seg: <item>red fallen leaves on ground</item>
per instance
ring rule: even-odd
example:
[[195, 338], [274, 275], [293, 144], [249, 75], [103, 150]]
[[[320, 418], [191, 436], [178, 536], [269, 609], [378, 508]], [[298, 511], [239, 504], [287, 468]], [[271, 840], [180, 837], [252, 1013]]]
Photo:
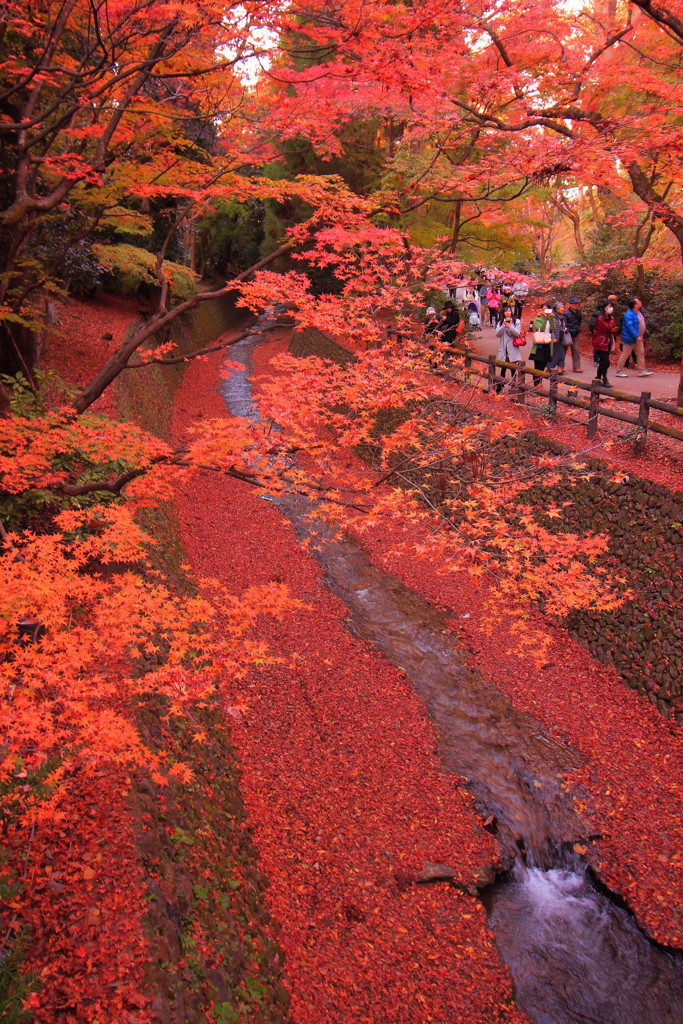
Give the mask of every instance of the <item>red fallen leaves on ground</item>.
[[[441, 1021], [488, 1024], [499, 1019], [520, 1024], [525, 1018], [511, 1003], [510, 980], [497, 955], [478, 899], [446, 885], [420, 886], [412, 882], [425, 860], [450, 864], [463, 891], [486, 873], [495, 856], [495, 844], [479, 823], [468, 797], [443, 770], [436, 749], [437, 738], [421, 703], [397, 670], [347, 632], [344, 605], [325, 588], [318, 564], [300, 548], [290, 523], [246, 485], [202, 472], [179, 488], [177, 503], [186, 547], [196, 575], [221, 578], [233, 587], [282, 579], [311, 607], [269, 627], [264, 637], [284, 664], [252, 676], [235, 691], [225, 690], [226, 710], [241, 709], [229, 719], [242, 770], [242, 789], [262, 868], [268, 878], [267, 905], [281, 927], [280, 941], [286, 956], [285, 970], [295, 1024], [375, 1024]], [[189, 366], [177, 399], [174, 429], [178, 435], [198, 416], [227, 414], [217, 393], [220, 358]], [[257, 351], [257, 365], [266, 357]]]
[[[360, 538], [369, 558], [436, 605], [452, 612], [473, 666], [486, 679], [508, 694], [518, 708], [534, 715], [556, 736], [578, 749], [586, 763], [571, 781], [585, 790], [596, 828], [603, 836], [599, 846], [604, 883], [621, 893], [652, 935], [663, 944], [683, 947], [683, 820], [679, 811], [683, 803], [683, 738], [677, 726], [663, 719], [650, 703], [621, 683], [615, 672], [600, 665], [566, 630], [534, 613], [549, 639], [545, 669], [537, 670], [532, 661], [514, 650], [520, 646], [509, 632], [514, 620], [501, 610], [492, 623], [487, 607], [488, 589], [485, 578], [449, 572], [448, 567], [416, 559], [410, 550], [421, 539], [414, 524], [391, 530], [379, 519]], [[254, 376], [271, 372], [269, 360], [285, 348], [283, 343], [263, 345], [254, 356]]]
[[[504, 394], [494, 400], [483, 395], [475, 395], [471, 404], [479, 411], [495, 416], [495, 403], [500, 402], [529, 428], [541, 436], [565, 445], [571, 450], [583, 453], [588, 457], [598, 459], [625, 472], [635, 474], [676, 491], [683, 491], [683, 442], [652, 432], [648, 434], [646, 448], [640, 453], [634, 453], [631, 425], [599, 416], [596, 436], [589, 441], [586, 437], [587, 412], [559, 405], [556, 418], [551, 421], [515, 403]], [[681, 430], [681, 419], [658, 413], [658, 421]], [[611, 405], [633, 415], [634, 406], [625, 407], [609, 400]]]
[[[89, 382], [97, 373], [110, 355], [120, 346], [129, 327], [141, 317], [140, 301], [133, 298], [98, 292], [96, 299], [85, 301], [67, 299], [56, 304], [60, 323], [50, 328], [47, 345], [43, 355], [43, 362], [70, 384], [80, 387]], [[92, 407], [92, 411], [116, 417], [113, 389], [109, 388]]]
[[135, 841], [131, 814], [124, 795], [128, 783], [121, 771], [117, 778], [109, 766], [106, 773], [80, 774], [71, 778], [60, 802], [62, 827], [53, 818], [36, 826], [27, 848], [23, 828], [11, 829], [5, 840], [10, 850], [19, 842], [16, 859], [23, 861], [24, 887], [16, 899], [16, 911], [31, 932], [22, 973], [36, 978], [37, 988], [24, 1002], [34, 1024], [52, 1024], [57, 1020], [69, 1024], [93, 1021], [147, 1024], [152, 1020], [145, 983], [149, 952], [143, 930], [145, 885]]
[[378, 526], [363, 537], [372, 562], [394, 573], [424, 597], [453, 613], [453, 623], [462, 637], [471, 665], [487, 680], [509, 695], [516, 707], [535, 716], [553, 734], [573, 746], [585, 760], [585, 765], [569, 780], [586, 791], [589, 814], [602, 838], [599, 844], [603, 882], [622, 895], [658, 942], [683, 947], [683, 822], [679, 811], [683, 801], [683, 743], [679, 729], [662, 718], [652, 705], [620, 682], [615, 672], [600, 665], [563, 628], [547, 622], [547, 667], [539, 671], [515, 650], [516, 642], [509, 631], [513, 621], [502, 609], [493, 624], [486, 609], [487, 583], [464, 574], [440, 574], [428, 563], [419, 564], [397, 548], [407, 539]]

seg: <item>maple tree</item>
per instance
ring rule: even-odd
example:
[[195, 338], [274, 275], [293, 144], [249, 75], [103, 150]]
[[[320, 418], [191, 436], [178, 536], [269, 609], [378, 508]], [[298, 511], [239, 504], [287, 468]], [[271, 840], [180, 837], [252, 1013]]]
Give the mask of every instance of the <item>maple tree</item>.
[[[132, 334], [69, 405], [83, 413], [125, 367], [177, 360], [169, 343], [141, 352], [142, 346], [186, 309], [240, 285], [243, 303], [257, 309], [280, 300], [290, 307], [297, 321], [347, 336], [369, 349], [385, 344], [388, 327], [410, 333], [421, 312], [424, 290], [447, 280], [461, 265], [438, 246], [414, 245], [398, 223], [409, 205], [457, 187], [462, 204], [466, 188], [475, 183], [492, 199], [507, 181], [509, 161], [493, 173], [488, 168], [509, 144], [490, 107], [518, 97], [498, 31], [482, 14], [458, 9], [434, 24], [432, 6], [369, 8], [349, 38], [343, 8], [330, 20], [320, 14], [211, 2], [153, 5], [143, 0], [95, 5], [68, 0], [39, 12], [13, 5], [3, 42], [14, 49], [3, 70], [7, 85], [2, 129], [14, 142], [4, 150], [9, 169], [2, 223], [8, 241], [3, 286], [6, 337], [15, 345], [14, 327], [28, 329], [27, 302], [49, 272], [31, 256], [31, 242], [43, 218], [67, 206], [79, 233], [111, 218], [144, 227], [146, 202], [173, 199], [175, 217], [155, 260], [159, 297], [156, 314]], [[239, 420], [205, 424], [184, 447], [171, 449], [135, 430], [58, 406], [16, 413], [3, 423], [2, 491], [21, 500], [41, 492], [94, 505], [86, 511], [63, 511], [54, 521], [54, 536], [30, 542], [55, 579], [63, 577], [64, 546], [90, 590], [89, 564], [140, 559], [142, 540], [135, 525], [136, 481], [144, 477], [147, 500], [162, 493], [169, 471], [182, 466], [210, 466], [273, 492], [289, 489], [341, 501], [346, 489], [365, 515], [421, 516], [419, 502], [399, 487], [376, 502], [374, 479], [329, 479], [326, 467], [344, 448], [372, 441], [377, 409], [419, 407], [384, 443], [378, 463], [386, 481], [397, 472], [389, 463], [398, 450], [420, 451], [430, 435], [430, 454], [410, 456], [424, 470], [434, 458], [454, 464], [475, 460], [496, 434], [515, 436], [515, 421], [456, 426], [437, 404], [446, 400], [442, 386], [424, 374], [424, 358], [412, 349], [376, 359], [368, 352], [344, 380], [316, 362], [290, 374], [288, 391], [269, 395], [271, 419], [289, 424], [285, 435]], [[288, 229], [285, 244], [218, 290], [201, 292], [173, 304], [164, 256], [179, 226], [215, 199], [299, 198], [310, 213]], [[317, 148], [336, 148], [328, 124], [343, 124], [351, 101], [375, 110], [382, 92], [382, 112], [397, 103], [403, 122], [402, 146], [395, 147], [393, 175], [400, 174], [404, 153], [424, 142], [436, 156], [419, 175], [383, 185], [372, 196], [355, 195], [338, 177], [322, 175], [275, 181], [243, 171], [272, 156], [271, 137], [307, 137]], [[518, 481], [474, 480], [472, 492], [451, 501], [458, 530], [434, 542], [436, 557], [458, 548], [481, 563], [494, 557], [481, 542], [492, 535], [517, 591], [536, 598], [542, 577], [554, 611], [566, 610], [568, 601], [607, 599], [580, 559], [571, 587], [561, 586], [553, 565], [551, 537], [530, 517], [520, 520], [521, 534], [513, 539], [506, 524], [507, 505], [523, 486]], [[282, 50], [271, 64], [288, 83], [285, 93], [265, 74], [250, 92], [235, 69], [259, 52], [258, 31], [292, 29], [329, 53], [322, 74], [311, 79], [312, 57], [303, 72], [296, 63], [301, 49]], [[28, 564], [22, 541], [10, 538], [3, 557], [18, 582], [8, 592], [7, 624], [20, 613], [35, 615], [56, 635], [70, 634], [71, 609], [62, 587], [58, 614], [20, 583]], [[340, 287], [332, 294], [314, 295], [305, 272], [274, 273], [263, 268], [284, 251], [316, 268], [331, 268]], [[447, 35], [465, 39], [478, 25], [480, 35], [455, 46], [448, 82], [432, 77], [419, 105], [408, 98], [428, 66], [436, 76], [434, 57]], [[454, 83], [474, 94], [481, 86], [471, 58], [491, 69], [486, 113], [454, 96]], [[207, 146], [187, 134], [196, 120], [221, 135]], [[506, 33], [520, 30], [529, 9], [502, 14]], [[555, 130], [564, 116], [555, 104], [556, 125], [538, 113], [525, 128]], [[348, 55], [361, 43], [375, 54], [358, 68]], [[242, 104], [258, 116], [256, 129], [247, 131], [238, 113]], [[547, 167], [547, 152], [540, 168], [536, 154], [527, 161], [529, 181]], [[458, 125], [438, 128], [445, 102]], [[7, 625], [12, 667], [27, 660], [14, 657], [16, 640]], [[578, 47], [571, 76], [585, 67], [585, 53]], [[123, 513], [114, 502], [125, 493], [133, 511]], [[188, 652], [169, 655], [175, 673]], [[342, 37], [351, 49], [335, 64]], [[304, 470], [290, 460], [297, 454], [309, 460]], [[179, 632], [186, 638], [196, 609]], [[545, 89], [569, 88], [553, 78]], [[560, 28], [570, 23], [557, 11]], [[83, 529], [82, 546], [72, 537]]]
[[[561, 180], [566, 186], [609, 189], [623, 204], [620, 222], [638, 224], [644, 212], [670, 233], [683, 253], [683, 216], [681, 212], [680, 39], [676, 32], [678, 5], [612, 3], [586, 6], [541, 3], [455, 5], [446, 11], [428, 3], [376, 5], [310, 5], [303, 14], [301, 31], [326, 59], [304, 75], [278, 68], [290, 83], [281, 108], [283, 122], [308, 110], [309, 123], [323, 111], [326, 123], [341, 125], [362, 111], [400, 122], [403, 130], [392, 161], [397, 208], [405, 212], [425, 203], [448, 203], [453, 209], [454, 231], [468, 212], [497, 207], [510, 196], [521, 195], [543, 182]], [[334, 150], [336, 135], [317, 136], [317, 145]]]
[[[574, 187], [608, 189], [621, 199], [623, 221], [660, 223], [683, 245], [683, 218], [679, 211], [681, 128], [669, 105], [678, 94], [678, 8], [641, 3], [642, 17], [628, 20], [625, 5], [608, 5], [605, 27], [587, 9], [578, 16], [559, 3], [461, 4], [446, 11], [436, 2], [279, 4], [217, 0], [65, 0], [41, 5], [10, 2], [3, 11], [0, 134], [2, 138], [0, 328], [4, 357], [25, 375], [13, 382], [10, 415], [0, 419], [0, 497], [7, 514], [0, 555], [0, 640], [4, 734], [0, 785], [13, 839], [64, 815], [70, 778], [149, 768], [158, 782], [189, 779], [190, 767], [149, 749], [136, 727], [135, 714], [151, 693], [162, 698], [168, 715], [184, 716], [203, 739], [192, 713], [269, 656], [249, 632], [259, 614], [281, 615], [301, 606], [280, 584], [249, 589], [238, 598], [208, 583], [213, 599], [180, 596], [153, 570], [139, 512], [168, 496], [179, 477], [201, 468], [221, 473], [275, 496], [291, 491], [319, 501], [318, 512], [362, 534], [380, 520], [423, 528], [430, 538], [410, 550], [435, 564], [462, 565], [494, 581], [492, 601], [541, 602], [556, 617], [576, 607], [611, 607], [620, 599], [600, 563], [605, 538], [566, 535], [560, 553], [551, 526], [563, 509], [520, 507], [530, 474], [554, 482], [561, 460], [539, 457], [524, 468], [488, 465], [491, 446], [518, 438], [523, 426], [510, 415], [462, 417], [457, 410], [469, 384], [432, 373], [449, 369], [445, 345], [430, 352], [411, 341], [421, 321], [425, 295], [459, 275], [464, 228], [475, 220], [491, 231], [514, 222], [515, 203], [525, 202], [527, 226], [550, 206], [580, 227], [569, 201]], [[253, 312], [282, 302], [293, 322], [346, 338], [358, 358], [347, 366], [283, 358], [278, 379], [261, 385], [261, 420], [207, 420], [175, 446], [90, 410], [123, 369], [185, 361], [162, 335], [185, 311], [235, 289]], [[38, 296], [56, 291], [55, 274], [66, 253], [86, 239], [108, 269], [130, 266], [156, 287], [156, 306], [79, 392], [64, 392], [34, 371]], [[199, 221], [249, 202], [297, 205], [269, 252], [222, 284], [206, 290], [187, 267], [181, 295], [171, 250]], [[384, 152], [368, 176], [326, 173], [326, 158], [339, 158], [354, 124]], [[301, 141], [320, 160], [314, 173], [279, 173]], [[645, 116], [632, 117], [634, 95], [623, 66], [638, 72]], [[419, 238], [416, 218], [435, 208], [442, 212]], [[518, 641], [542, 658], [538, 636], [526, 629]], [[578, 458], [561, 467], [580, 479], [587, 471]], [[355, 460], [357, 449], [372, 453], [372, 468]], [[47, 525], [34, 515], [41, 502], [50, 505]], [[212, 347], [228, 346], [251, 331], [247, 328]], [[315, 272], [335, 288], [313, 287]], [[223, 639], [214, 628], [220, 606]]]

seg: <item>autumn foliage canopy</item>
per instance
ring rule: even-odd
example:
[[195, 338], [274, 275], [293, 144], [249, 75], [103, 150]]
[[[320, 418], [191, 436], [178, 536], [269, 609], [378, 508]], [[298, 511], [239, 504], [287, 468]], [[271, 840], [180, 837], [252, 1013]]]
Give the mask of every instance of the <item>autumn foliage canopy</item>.
[[[650, 258], [674, 266], [683, 249], [681, 79], [682, 3], [463, 2], [275, 3], [258, 0], [58, 0], [41, 3], [8, 1], [0, 20], [0, 329], [7, 407], [0, 421], [0, 688], [2, 731], [0, 777], [5, 833], [15, 851], [35, 827], [64, 820], [71, 779], [115, 765], [129, 779], [143, 767], [159, 785], [191, 777], [188, 766], [146, 746], [135, 724], [138, 711], [152, 699], [201, 733], [195, 710], [220, 699], [222, 677], [239, 678], [271, 655], [249, 637], [256, 616], [288, 614], [299, 604], [283, 585], [254, 588], [236, 598], [208, 582], [201, 597], [179, 593], [155, 568], [155, 540], [142, 527], [140, 513], [167, 498], [178, 475], [209, 467], [274, 496], [290, 490], [316, 499], [320, 513], [359, 530], [379, 517], [417, 524], [429, 539], [414, 553], [440, 566], [464, 566], [495, 579], [500, 601], [539, 601], [552, 616], [619, 600], [600, 567], [603, 539], [566, 536], [561, 559], [551, 527], [562, 508], [519, 508], [528, 479], [506, 463], [491, 471], [486, 452], [523, 431], [514, 417], [460, 416], [451, 383], [432, 373], [416, 336], [427, 294], [460, 273], [459, 232], [473, 218], [494, 230], [508, 211], [539, 202], [539, 188], [617, 196], [623, 224], [649, 218], [657, 245]], [[182, 312], [236, 289], [245, 312], [282, 303], [289, 322], [343, 336], [358, 358], [345, 367], [286, 357], [276, 381], [262, 385], [260, 420], [211, 420], [175, 446], [103, 414], [95, 404], [121, 374], [182, 359], [173, 343], [173, 326]], [[37, 372], [44, 300], [64, 292], [59, 268], [82, 245], [136, 244], [147, 251], [154, 306], [86, 384], [73, 392]], [[284, 226], [252, 265], [206, 287], [179, 242], [223, 208], [246, 208], [252, 202], [282, 212]], [[361, 125], [382, 157], [372, 185], [362, 192], [329, 168]], [[427, 239], [415, 231], [420, 215], [447, 209], [448, 230]], [[432, 482], [445, 470], [457, 483], [440, 512], [426, 499]], [[192, 294], [174, 295], [170, 250], [188, 271]], [[303, 144], [311, 165], [308, 173], [293, 173], [287, 159], [292, 143]], [[559, 463], [545, 456], [526, 468], [553, 481]], [[578, 459], [561, 467], [578, 478], [589, 471]]]

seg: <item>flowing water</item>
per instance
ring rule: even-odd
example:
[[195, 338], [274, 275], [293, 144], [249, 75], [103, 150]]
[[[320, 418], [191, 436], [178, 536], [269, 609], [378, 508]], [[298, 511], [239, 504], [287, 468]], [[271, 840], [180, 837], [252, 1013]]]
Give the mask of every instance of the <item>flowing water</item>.
[[[632, 915], [595, 882], [590, 870], [573, 851], [574, 844], [585, 839], [590, 829], [577, 813], [563, 777], [581, 763], [577, 753], [551, 736], [533, 716], [516, 711], [507, 698], [466, 666], [464, 657], [449, 633], [444, 615], [388, 573], [373, 566], [358, 543], [339, 535], [332, 525], [312, 518], [313, 505], [306, 498], [290, 495], [276, 501], [324, 569], [327, 585], [348, 606], [350, 630], [378, 649], [405, 674], [425, 703], [438, 731], [440, 754], [446, 767], [466, 780], [483, 816], [492, 821], [507, 872], [482, 895], [501, 955], [509, 966], [516, 988], [516, 1002], [536, 1024], [683, 1024], [683, 958], [658, 947], [639, 929]], [[249, 379], [251, 352], [261, 339], [257, 334], [231, 348], [231, 359], [245, 364], [245, 371], [235, 374], [221, 386], [231, 414], [254, 417]]]

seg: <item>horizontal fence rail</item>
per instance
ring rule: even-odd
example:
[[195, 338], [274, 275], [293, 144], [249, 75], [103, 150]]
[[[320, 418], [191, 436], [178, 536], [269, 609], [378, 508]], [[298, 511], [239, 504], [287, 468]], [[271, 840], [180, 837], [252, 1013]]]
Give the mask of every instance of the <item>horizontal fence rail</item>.
[[[555, 414], [558, 403], [585, 410], [589, 413], [586, 425], [588, 439], [596, 436], [599, 416], [616, 420], [636, 427], [638, 431], [634, 440], [634, 446], [637, 452], [644, 448], [649, 431], [683, 441], [683, 429], [659, 423], [650, 419], [650, 410], [654, 409], [678, 418], [683, 422], [683, 407], [653, 399], [650, 392], [643, 392], [638, 396], [603, 386], [594, 381], [589, 384], [573, 379], [565, 380], [557, 373], [539, 370], [522, 364], [497, 360], [493, 355], [483, 356], [469, 349], [454, 348], [450, 350], [454, 355], [464, 358], [465, 370], [471, 370], [473, 362], [486, 365], [486, 377], [490, 389], [494, 389], [499, 385], [508, 385], [507, 378], [496, 373], [497, 368], [511, 369], [513, 376], [509, 386], [509, 392], [512, 398], [523, 405], [531, 395], [548, 399], [551, 414]], [[601, 398], [609, 398], [615, 401], [632, 404], [638, 407], [635, 415], [605, 406]], [[560, 383], [573, 392], [582, 391], [587, 393], [586, 401], [560, 391]], [[532, 378], [532, 387], [525, 384], [527, 375]], [[548, 384], [547, 390], [542, 385], [546, 380]]]

